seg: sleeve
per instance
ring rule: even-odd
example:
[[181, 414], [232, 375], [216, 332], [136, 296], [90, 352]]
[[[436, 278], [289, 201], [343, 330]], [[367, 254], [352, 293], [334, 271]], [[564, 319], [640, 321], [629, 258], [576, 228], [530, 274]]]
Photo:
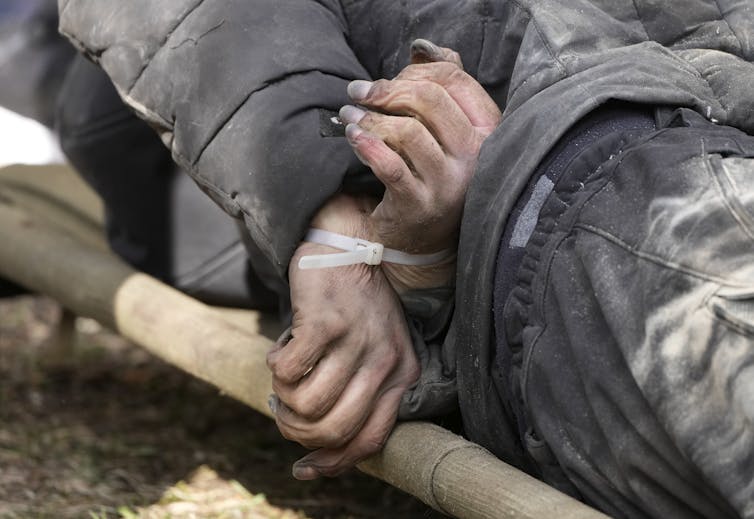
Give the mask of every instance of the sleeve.
[[369, 78], [347, 43], [346, 22], [338, 0], [128, 0], [59, 0], [61, 32], [108, 73], [123, 100], [158, 131], [175, 159], [213, 200], [232, 216], [243, 220], [253, 241], [281, 278], [285, 277], [288, 264], [315, 211], [346, 183], [373, 186], [370, 175], [357, 161], [344, 138], [328, 130], [331, 116], [348, 101], [345, 88], [350, 80]]

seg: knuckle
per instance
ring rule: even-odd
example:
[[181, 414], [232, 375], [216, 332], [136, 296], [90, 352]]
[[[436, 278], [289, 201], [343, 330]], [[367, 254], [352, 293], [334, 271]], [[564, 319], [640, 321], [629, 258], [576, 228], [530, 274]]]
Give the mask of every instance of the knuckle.
[[416, 118], [412, 117], [402, 117], [401, 120], [402, 132], [406, 138], [410, 138], [414, 137], [424, 130], [424, 126]]
[[348, 428], [343, 425], [339, 425], [334, 427], [329, 431], [324, 436], [323, 440], [326, 440], [329, 447], [339, 447], [347, 443], [350, 438], [349, 432]]
[[394, 137], [396, 147], [400, 149], [404, 149], [410, 146], [419, 139], [420, 139], [424, 131], [424, 126], [415, 117], [396, 117]]
[[401, 80], [408, 79], [420, 76], [426, 68], [428, 64], [422, 63], [415, 63], [407, 65], [395, 78]]
[[268, 352], [267, 356], [266, 357], [266, 364], [269, 370], [274, 373], [278, 362], [277, 358], [278, 356], [277, 352]]
[[323, 398], [319, 395], [313, 395], [309, 392], [302, 394], [296, 394], [292, 400], [291, 405], [290, 405], [294, 412], [308, 420], [315, 420], [320, 418], [325, 414], [326, 408]]
[[300, 379], [302, 368], [296, 363], [285, 359], [274, 362], [274, 366], [270, 368], [274, 378], [279, 382], [285, 384], [292, 384], [296, 382]]
[[460, 68], [462, 61], [461, 55], [457, 51], [449, 50], [448, 53], [448, 59], [451, 60], [456, 67]]
[[437, 103], [440, 98], [446, 93], [445, 88], [441, 85], [433, 81], [422, 81], [417, 83], [416, 88], [413, 89], [413, 94], [431, 106]]
[[283, 437], [288, 440], [298, 443], [308, 449], [315, 449], [321, 447], [316, 438], [316, 432], [313, 427], [306, 428], [296, 427], [289, 424], [282, 418], [278, 417], [277, 420], [277, 427]]
[[400, 358], [398, 353], [395, 348], [389, 347], [382, 353], [375, 363], [375, 367], [381, 372], [389, 372], [393, 370], [399, 363]]
[[442, 61], [434, 64], [435, 73], [438, 77], [443, 78], [450, 79], [456, 72], [460, 70], [457, 64], [451, 61]]
[[323, 338], [323, 344], [327, 344], [345, 335], [350, 328], [347, 313], [348, 307], [340, 307], [323, 314], [319, 324]]
[[380, 127], [381, 120], [384, 116], [380, 114], [374, 112], [368, 111], [358, 124], [362, 128], [368, 130], [372, 130]]
[[387, 159], [380, 169], [381, 175], [386, 183], [396, 183], [403, 177], [406, 165], [399, 157], [394, 157], [390, 159]]
[[368, 99], [371, 103], [378, 103], [390, 93], [391, 89], [392, 81], [385, 79], [379, 79], [375, 81], [374, 80], [372, 88], [370, 91]]
[[280, 433], [285, 439], [301, 443], [302, 441], [297, 432], [292, 429], [280, 420], [278, 418], [277, 422], [277, 426]]
[[451, 84], [460, 83], [464, 83], [468, 82], [471, 77], [465, 71], [454, 64], [449, 64], [452, 68], [448, 73], [448, 83]]

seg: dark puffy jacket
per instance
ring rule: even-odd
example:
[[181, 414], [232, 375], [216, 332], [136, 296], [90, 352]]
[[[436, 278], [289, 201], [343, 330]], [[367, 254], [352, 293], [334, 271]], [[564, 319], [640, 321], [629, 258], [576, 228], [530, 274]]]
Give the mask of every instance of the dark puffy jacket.
[[373, 182], [356, 161], [342, 138], [328, 136], [329, 112], [347, 103], [344, 86], [352, 79], [392, 77], [408, 62], [407, 47], [412, 38], [423, 37], [459, 50], [468, 71], [480, 80], [504, 110], [504, 122], [483, 146], [478, 168], [468, 194], [459, 247], [456, 308], [443, 342], [427, 331], [417, 341], [425, 354], [422, 384], [425, 400], [418, 396], [413, 411], [430, 401], [458, 399], [468, 435], [508, 461], [524, 464], [510, 410], [512, 402], [496, 389], [493, 373], [491, 305], [497, 249], [510, 211], [541, 160], [573, 123], [611, 98], [652, 105], [690, 107], [709, 119], [754, 133], [754, 7], [750, 0], [415, 0], [409, 3], [392, 0], [173, 0], [169, 2], [102, 0], [60, 0], [62, 31], [109, 73], [126, 102], [160, 131], [173, 156], [226, 211], [245, 220], [252, 240], [281, 277], [313, 211], [339, 188], [364, 189]]

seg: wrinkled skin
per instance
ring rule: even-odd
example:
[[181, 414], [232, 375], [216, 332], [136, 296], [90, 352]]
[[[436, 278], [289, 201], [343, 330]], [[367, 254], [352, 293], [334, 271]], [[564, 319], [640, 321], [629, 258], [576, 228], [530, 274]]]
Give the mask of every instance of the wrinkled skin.
[[[394, 425], [401, 396], [418, 379], [419, 369], [400, 302], [379, 268], [362, 265], [310, 271], [298, 270], [297, 263], [301, 255], [339, 252], [329, 247], [305, 242], [299, 247], [289, 271], [293, 309], [293, 320], [290, 340], [280, 339], [268, 356], [268, 364], [273, 374], [273, 388], [279, 400], [275, 407], [277, 424], [284, 436], [316, 451], [294, 465], [294, 476], [300, 479], [312, 479], [320, 475], [334, 476], [381, 448]], [[315, 219], [312, 225], [349, 235], [361, 235], [365, 223], [360, 202], [348, 197], [336, 197]]]
[[[271, 404], [283, 436], [316, 450], [295, 464], [293, 474], [299, 479], [334, 476], [381, 449], [394, 425], [402, 394], [418, 379], [419, 371], [398, 294], [407, 290], [451, 285], [455, 267], [455, 258], [426, 267], [409, 267], [384, 263], [378, 267], [359, 265], [329, 269], [301, 271], [296, 264], [302, 255], [340, 252], [330, 247], [306, 242], [300, 246], [289, 268], [293, 317], [291, 335], [280, 340], [268, 355], [275, 394]], [[479, 84], [462, 71], [457, 53], [418, 40], [412, 48], [412, 64], [392, 81], [354, 82], [348, 88], [353, 101], [366, 109], [345, 106], [340, 115], [347, 124], [347, 137], [356, 154], [387, 187], [382, 201], [337, 195], [313, 218], [312, 227], [383, 243], [389, 247], [412, 253], [431, 253], [446, 249], [455, 250], [465, 194], [483, 141], [500, 122], [500, 111]]]
[[[389, 247], [412, 253], [430, 253], [456, 248], [465, 195], [476, 165], [482, 143], [500, 123], [502, 113], [480, 85], [456, 63], [445, 61], [432, 63], [417, 63], [406, 68], [393, 80], [380, 80], [373, 83], [358, 81], [349, 85], [349, 93], [355, 103], [373, 110], [368, 112], [354, 106], [343, 107], [340, 116], [347, 125], [347, 137], [357, 156], [371, 169], [386, 188], [385, 196], [370, 215], [371, 237]], [[398, 293], [411, 289], [436, 287], [451, 283], [455, 268], [455, 261], [448, 261], [443, 264], [416, 268], [383, 263], [383, 269]], [[439, 56], [456, 61], [457, 54], [438, 48]], [[417, 62], [424, 58], [414, 49], [413, 60]]]

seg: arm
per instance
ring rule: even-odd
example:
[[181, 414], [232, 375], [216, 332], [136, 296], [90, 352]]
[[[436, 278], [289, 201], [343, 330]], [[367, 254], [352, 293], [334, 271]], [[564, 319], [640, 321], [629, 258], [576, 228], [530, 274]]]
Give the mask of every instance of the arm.
[[[360, 265], [315, 271], [299, 271], [294, 260], [290, 267], [294, 320], [292, 338], [277, 345], [268, 358], [275, 382], [277, 423], [285, 436], [317, 450], [299, 462], [294, 469], [295, 476], [306, 480], [321, 475], [335, 475], [381, 449], [395, 421], [402, 393], [416, 380], [418, 369], [400, 304], [387, 282], [402, 291], [448, 285], [455, 266], [451, 265], [409, 268], [384, 264], [379, 268]], [[370, 85], [361, 96], [350, 89], [359, 102], [381, 109], [403, 112], [405, 116], [390, 116], [346, 110], [340, 114], [349, 121], [349, 140], [357, 153], [386, 185], [387, 191], [382, 202], [337, 197], [329, 202], [312, 222], [314, 227], [383, 243], [391, 247], [421, 253], [454, 246], [466, 187], [472, 175], [480, 143], [499, 120], [499, 113], [481, 88], [455, 65], [434, 64], [410, 67], [397, 80]], [[328, 253], [327, 247], [304, 242], [296, 255]], [[457, 103], [450, 92], [463, 100]]]
[[289, 262], [313, 215], [343, 185], [369, 174], [351, 152], [345, 139], [327, 136], [327, 122], [347, 100], [346, 87], [350, 80], [368, 77], [346, 42], [347, 28], [338, 0], [259, 0], [237, 1], [215, 0], [60, 0], [61, 31], [105, 70], [128, 105], [158, 130], [174, 158], [228, 214], [244, 221], [251, 238], [280, 280], [285, 279]]
[[[275, 407], [277, 424], [284, 436], [316, 451], [294, 465], [294, 475], [300, 479], [311, 479], [320, 475], [334, 476], [381, 448], [393, 426], [402, 396], [418, 377], [419, 369], [400, 302], [380, 269], [365, 264], [311, 271], [298, 270], [297, 259], [302, 255], [338, 252], [325, 246], [305, 242], [299, 248], [290, 267], [291, 298], [293, 305], [293, 320], [290, 335], [278, 342], [267, 357], [273, 376], [273, 386], [279, 402]], [[337, 196], [323, 208], [312, 223], [317, 227], [352, 236], [365, 236], [368, 220], [365, 216], [373, 205], [371, 200]]]

